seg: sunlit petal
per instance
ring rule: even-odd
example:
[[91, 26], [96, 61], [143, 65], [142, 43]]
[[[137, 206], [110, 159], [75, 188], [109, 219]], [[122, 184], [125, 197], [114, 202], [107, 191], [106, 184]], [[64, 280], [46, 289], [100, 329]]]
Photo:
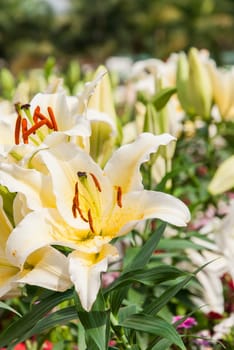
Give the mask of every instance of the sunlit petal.
[[64, 291], [71, 287], [72, 283], [69, 277], [68, 268], [68, 259], [61, 253], [50, 247], [46, 247], [38, 250], [33, 253], [28, 257], [24, 273], [25, 275], [18, 282], [34, 285], [53, 290], [60, 291]]
[[108, 262], [108, 257], [112, 256], [117, 256], [117, 251], [114, 247], [109, 245], [105, 245], [99, 254], [85, 254], [78, 251], [71, 253], [69, 257], [70, 261], [69, 266], [70, 275], [80, 299], [83, 308], [89, 312], [97, 296], [101, 283], [100, 276], [101, 272], [105, 272], [107, 270]]
[[142, 177], [140, 171], [140, 165], [148, 160], [151, 153], [156, 152], [160, 146], [164, 146], [168, 144], [176, 138], [168, 134], [164, 134], [156, 136], [152, 134], [148, 133], [143, 133], [137, 138], [135, 142], [123, 146], [116, 151], [106, 165], [104, 169], [105, 173], [111, 181], [113, 185], [117, 185], [121, 187], [123, 192], [125, 193], [132, 190], [138, 190], [143, 188], [142, 181]]

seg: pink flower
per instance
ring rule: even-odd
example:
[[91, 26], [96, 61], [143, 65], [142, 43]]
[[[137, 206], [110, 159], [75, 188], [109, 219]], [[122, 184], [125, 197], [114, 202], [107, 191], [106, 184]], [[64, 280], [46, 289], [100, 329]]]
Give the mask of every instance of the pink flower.
[[110, 340], [108, 345], [111, 346], [115, 346], [117, 344], [115, 340]]
[[114, 272], [107, 272], [102, 274], [102, 285], [104, 288], [111, 284], [116, 279], [119, 277], [120, 273], [118, 272], [112, 271]]
[[[193, 327], [193, 326], [197, 325], [197, 323], [195, 319], [196, 318], [190, 317], [187, 318], [181, 323], [177, 326], [178, 330], [180, 328], [188, 329]], [[183, 318], [184, 317], [179, 315], [177, 316], [173, 316], [172, 323], [174, 323]]]

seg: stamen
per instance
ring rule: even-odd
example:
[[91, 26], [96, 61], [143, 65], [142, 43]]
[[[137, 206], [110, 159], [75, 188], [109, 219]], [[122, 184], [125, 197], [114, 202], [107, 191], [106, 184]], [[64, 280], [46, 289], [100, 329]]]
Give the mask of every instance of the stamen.
[[89, 173], [91, 176], [93, 180], [95, 185], [99, 192], [102, 192], [102, 190], [99, 182], [97, 178], [93, 173]]
[[53, 123], [40, 112], [40, 108], [41, 107], [37, 106], [34, 111], [33, 118], [33, 119], [36, 125], [38, 123], [38, 119], [42, 120], [40, 121], [44, 120], [44, 124], [46, 124], [49, 129], [54, 129]]
[[49, 116], [51, 120], [53, 127], [54, 130], [57, 131], [58, 131], [58, 128], [54, 113], [51, 107], [48, 107], [47, 110], [48, 110]]
[[77, 214], [76, 212], [78, 205], [78, 183], [76, 183], [75, 186], [75, 194], [73, 200], [72, 209], [73, 217], [76, 218], [77, 218]]
[[41, 107], [37, 106], [34, 111], [33, 116], [33, 120], [36, 124], [37, 123], [39, 116], [40, 112], [40, 108]]
[[85, 218], [79, 205], [79, 197], [78, 182], [76, 182], [75, 187], [75, 194], [73, 198], [72, 211], [74, 219], [75, 218], [77, 217], [76, 210], [77, 210], [82, 220], [86, 222], [88, 222], [90, 221]]
[[122, 207], [122, 190], [120, 186], [117, 186], [117, 204], [121, 209]]
[[93, 225], [93, 221], [91, 213], [91, 211], [89, 208], [88, 213], [88, 220], [90, 228], [93, 233], [95, 233]]
[[20, 133], [21, 119], [22, 119], [20, 115], [18, 113], [18, 115], [15, 126], [15, 144], [18, 145], [20, 141]]
[[29, 136], [33, 133], [35, 133], [37, 129], [38, 129], [44, 125], [46, 124], [46, 120], [42, 120], [39, 122], [36, 123], [38, 124], [34, 124], [31, 128], [26, 131], [27, 136]]
[[26, 144], [28, 144], [28, 138], [27, 129], [28, 131], [27, 126], [27, 120], [28, 119], [24, 118], [22, 120], [22, 130], [23, 142]]

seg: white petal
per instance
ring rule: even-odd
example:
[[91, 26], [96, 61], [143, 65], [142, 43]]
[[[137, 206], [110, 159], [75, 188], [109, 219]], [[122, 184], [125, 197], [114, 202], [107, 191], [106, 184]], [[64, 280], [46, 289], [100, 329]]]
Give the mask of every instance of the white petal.
[[31, 271], [27, 272], [24, 277], [17, 282], [35, 285], [52, 290], [60, 291], [64, 291], [71, 287], [72, 283], [69, 277], [68, 266], [68, 258], [66, 257], [55, 249], [50, 247], [46, 247], [38, 250], [30, 255], [27, 260], [27, 264], [31, 264], [34, 266]]
[[33, 169], [25, 169], [15, 164], [0, 163], [0, 184], [7, 187], [10, 192], [20, 192], [26, 195], [27, 200], [27, 204], [30, 209], [34, 209], [38, 208], [42, 206], [53, 207], [54, 205], [54, 197], [51, 190], [50, 178]]
[[[130, 231], [137, 222], [148, 219], [153, 218], [157, 218], [176, 226], [186, 226], [186, 225], [190, 219], [190, 213], [186, 205], [180, 200], [168, 194], [152, 191], [137, 191], [128, 194], [123, 197], [123, 209], [124, 211], [122, 217], [123, 222], [123, 226], [120, 230], [117, 235], [119, 236], [125, 234]], [[121, 207], [118, 212], [121, 216]], [[124, 222], [125, 217], [126, 215], [126, 221]]]
[[133, 143], [123, 146], [116, 151], [106, 165], [104, 169], [105, 174], [108, 176], [114, 186], [121, 186], [123, 193], [133, 190], [138, 190], [143, 188], [142, 181], [142, 177], [140, 172], [140, 168], [141, 164], [149, 159], [150, 154], [157, 151], [161, 145], [167, 145], [176, 138], [168, 134], [164, 134], [156, 136], [150, 133], [142, 133]]
[[8, 260], [12, 262], [12, 264], [21, 268], [22, 268], [29, 255], [33, 252], [52, 243], [53, 243], [54, 239], [52, 235], [50, 222], [49, 224], [46, 219], [47, 210], [41, 210], [43, 211], [33, 212], [27, 215], [13, 230], [8, 239], [6, 249], [6, 253]]
[[81, 303], [83, 307], [86, 311], [90, 311], [99, 291], [101, 283], [100, 274], [106, 271], [108, 266], [108, 256], [116, 256], [117, 252], [113, 246], [107, 245], [103, 247], [103, 248], [97, 261], [92, 261], [91, 255], [82, 253], [75, 251], [69, 255], [70, 260], [69, 267], [70, 274], [76, 290], [79, 296]]

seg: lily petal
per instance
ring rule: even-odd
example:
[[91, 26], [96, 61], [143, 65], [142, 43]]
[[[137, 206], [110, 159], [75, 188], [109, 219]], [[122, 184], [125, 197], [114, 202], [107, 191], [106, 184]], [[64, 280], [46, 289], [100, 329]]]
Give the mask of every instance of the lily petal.
[[157, 218], [174, 225], [179, 226], [186, 226], [186, 225], [190, 219], [190, 213], [186, 205], [180, 200], [168, 194], [152, 191], [137, 191], [126, 194], [123, 198], [123, 205], [124, 211], [120, 208], [116, 207], [115, 212], [104, 221], [103, 234], [112, 237], [120, 236], [125, 234], [128, 232], [140, 221], [152, 218]]
[[[150, 133], [142, 133], [133, 143], [125, 145], [115, 151], [113, 155], [106, 165], [104, 169], [105, 174], [107, 175], [114, 186], [121, 186], [123, 193], [130, 191], [138, 190], [143, 188], [142, 177], [140, 171], [140, 165], [148, 160], [151, 153], [156, 153], [160, 146], [164, 146], [175, 140], [175, 138], [168, 134], [164, 134], [156, 136]], [[125, 173], [128, 176], [124, 176]]]
[[46, 247], [38, 250], [33, 253], [28, 257], [26, 265], [34, 267], [30, 270], [32, 271], [26, 269], [24, 277], [18, 280], [18, 282], [33, 285], [35, 285], [52, 290], [60, 291], [64, 291], [71, 287], [72, 283], [69, 277], [68, 266], [68, 260], [66, 256], [59, 252], [55, 249], [51, 247]]
[[30, 209], [35, 209], [42, 206], [53, 207], [54, 205], [54, 197], [51, 188], [50, 181], [50, 177], [43, 174], [33, 169], [26, 169], [22, 167], [15, 164], [0, 163], [0, 178], [1, 176], [0, 184], [7, 187], [10, 192], [20, 192], [26, 195], [27, 200], [27, 204]]
[[70, 262], [69, 267], [70, 274], [76, 290], [79, 296], [81, 303], [83, 307], [86, 311], [90, 311], [94, 302], [96, 299], [101, 283], [100, 274], [106, 271], [108, 266], [108, 259], [110, 256], [113, 257], [118, 255], [116, 248], [110, 245], [105, 245], [102, 249], [99, 254], [85, 254], [78, 251], [75, 251], [69, 255]]

